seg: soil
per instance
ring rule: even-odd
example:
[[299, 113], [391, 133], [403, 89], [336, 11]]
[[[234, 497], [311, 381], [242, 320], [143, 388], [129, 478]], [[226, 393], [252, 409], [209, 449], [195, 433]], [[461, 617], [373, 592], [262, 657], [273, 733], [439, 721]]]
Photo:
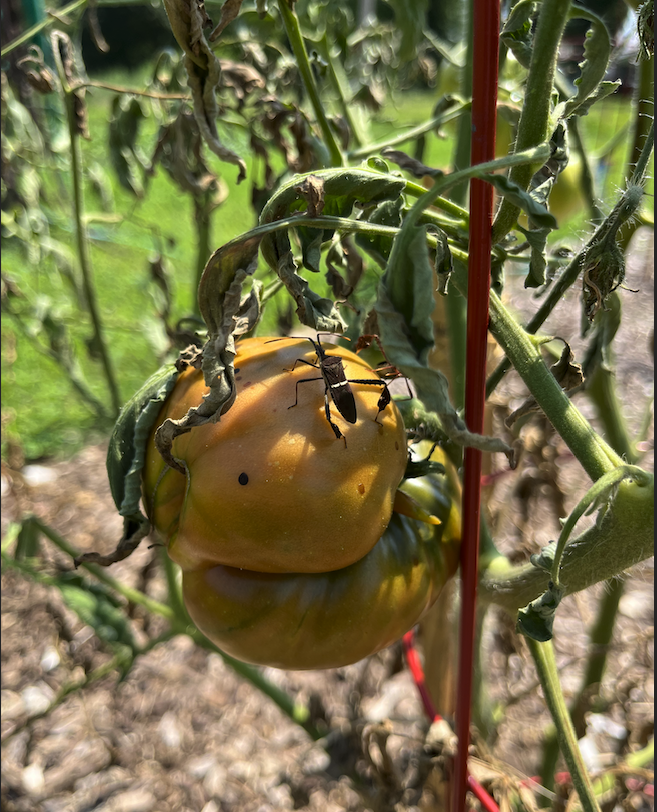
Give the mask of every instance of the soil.
[[[2, 809], [11, 812], [266, 812], [295, 809], [316, 812], [441, 810], [446, 751], [454, 744], [429, 723], [398, 644], [353, 666], [319, 672], [262, 671], [272, 683], [310, 707], [312, 720], [324, 737], [316, 741], [215, 653], [204, 652], [184, 634], [160, 643], [138, 658], [122, 679], [116, 667], [84, 688], [60, 697], [63, 688], [111, 662], [113, 651], [66, 605], [59, 590], [5, 567], [2, 577]], [[653, 735], [653, 564], [647, 561], [624, 577], [620, 607], [605, 676], [596, 705], [588, 715], [582, 751], [593, 772], [618, 766], [629, 753], [645, 747]], [[533, 664], [509, 617], [493, 610], [485, 624], [482, 662], [491, 708], [500, 720], [494, 737], [474, 736], [470, 770], [502, 803], [520, 788], [528, 810], [532, 808], [521, 781], [539, 772], [541, 745], [549, 724]], [[32, 512], [81, 550], [112, 550], [122, 527], [111, 498], [104, 470], [105, 446], [91, 446], [71, 460], [3, 468], [3, 530]], [[535, 552], [558, 532], [558, 517], [573, 507], [586, 485], [580, 467], [539, 416], [523, 429], [527, 451], [518, 472], [507, 475], [502, 458], [493, 460], [498, 475], [488, 501], [489, 518], [500, 547], [518, 561]], [[623, 293], [624, 321], [616, 343], [617, 357], [624, 359], [617, 374], [632, 433], [639, 429], [652, 387], [652, 358], [647, 336], [652, 306], [652, 243], [643, 237], [628, 270], [628, 285], [642, 294]], [[555, 642], [561, 679], [567, 699], [577, 693], [588, 653], [588, 635], [605, 585], [565, 599], [556, 617]], [[165, 601], [166, 585], [160, 562], [161, 550], [143, 544], [132, 557], [111, 567], [112, 577]], [[605, 811], [652, 809], [652, 773], [636, 770], [634, 775], [618, 775]], [[126, 607], [135, 637], [142, 644], [166, 631], [166, 623], [130, 604]], [[498, 421], [526, 397], [519, 379], [510, 376], [496, 397]], [[553, 334], [577, 335], [572, 301], [563, 302], [548, 327]], [[70, 561], [43, 538], [39, 550], [46, 574], [70, 568]], [[652, 438], [648, 434], [642, 466], [652, 468]], [[576, 396], [578, 405], [595, 419], [584, 396]], [[568, 795], [567, 782], [556, 793]]]

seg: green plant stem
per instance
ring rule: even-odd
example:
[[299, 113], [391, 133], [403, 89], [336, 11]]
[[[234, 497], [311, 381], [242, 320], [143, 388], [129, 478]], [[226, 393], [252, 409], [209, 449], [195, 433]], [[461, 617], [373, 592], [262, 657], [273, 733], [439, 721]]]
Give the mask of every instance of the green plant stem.
[[[622, 202], [626, 194], [624, 193], [610, 215], [596, 230], [585, 246], [569, 264], [554, 283], [541, 306], [525, 327], [526, 333], [535, 334], [544, 323], [567, 291], [578, 279], [589, 248], [599, 242], [610, 228], [613, 221], [621, 220], [619, 232], [623, 229], [622, 223], [635, 219], [633, 211], [628, 215], [624, 212]], [[632, 176], [632, 183], [637, 185], [642, 184], [654, 147], [654, 121], [652, 121], [645, 139], [641, 154]], [[486, 381], [486, 395], [488, 398], [511, 365], [510, 359], [504, 358]], [[619, 244], [623, 249], [623, 241], [619, 236]]]
[[[620, 577], [607, 582], [605, 589], [599, 601], [596, 621], [591, 631], [589, 642], [590, 651], [584, 676], [578, 692], [570, 706], [570, 713], [578, 740], [586, 733], [585, 715], [599, 691], [606, 666], [608, 649], [613, 637], [620, 599], [624, 593], [625, 583]], [[599, 366], [587, 383], [586, 391], [596, 407], [599, 418], [603, 424], [607, 438], [614, 449], [631, 463], [636, 462], [636, 453], [631, 443], [616, 394], [612, 372], [603, 366]], [[552, 789], [559, 750], [555, 729], [547, 733], [543, 751], [542, 782], [548, 789]]]
[[636, 447], [630, 438], [626, 422], [624, 418], [622, 405], [618, 399], [616, 391], [614, 373], [603, 365], [599, 365], [591, 376], [587, 379], [585, 391], [593, 403], [607, 439], [611, 446], [616, 449], [621, 456], [631, 464], [637, 463], [639, 457]]
[[594, 224], [599, 225], [604, 219], [604, 214], [598, 204], [598, 199], [595, 190], [594, 178], [588, 154], [582, 139], [579, 127], [579, 120], [577, 116], [573, 116], [568, 123], [569, 133], [572, 135], [575, 142], [575, 146], [580, 162], [582, 170], [582, 191], [588, 207], [589, 220]]
[[165, 575], [167, 586], [168, 602], [176, 617], [180, 622], [189, 623], [191, 622], [184, 605], [181, 588], [179, 574], [179, 568], [172, 560], [163, 546], [159, 549], [160, 559]]
[[[28, 42], [51, 25], [58, 21], [61, 26], [61, 20], [53, 16], [45, 17], [40, 21], [32, 26], [8, 44], [1, 50], [0, 54], [3, 58], [17, 48]], [[72, 3], [57, 10], [57, 17], [62, 18], [87, 4], [90, 0], [75, 0]]]
[[364, 158], [379, 153], [386, 148], [392, 148], [417, 138], [453, 120], [462, 116], [470, 110], [472, 102], [462, 101], [455, 107], [421, 124], [400, 133], [372, 144], [368, 144], [347, 153], [347, 158], [352, 161]]
[[[462, 38], [467, 44], [465, 64], [460, 73], [460, 94], [465, 99], [471, 99], [472, 95], [473, 78], [472, 74], [474, 39], [474, 0], [465, 0], [462, 4], [463, 13], [462, 28]], [[471, 158], [471, 129], [472, 125], [471, 108], [471, 102], [459, 119], [456, 143], [452, 166], [454, 172], [469, 167]], [[464, 182], [455, 187], [452, 191], [450, 196], [453, 201], [461, 205], [465, 205], [467, 198], [469, 185]]]
[[624, 479], [630, 477], [642, 486], [646, 486], [650, 480], [650, 475], [635, 466], [622, 465], [601, 476], [586, 493], [564, 522], [556, 546], [551, 573], [551, 579], [556, 589], [561, 587], [560, 570], [564, 549], [572, 531], [579, 520], [591, 506], [595, 505], [607, 496], [613, 487], [618, 484]]
[[491, 174], [502, 168], [517, 166], [539, 161], [547, 160], [550, 154], [550, 145], [545, 143], [531, 149], [509, 155], [460, 170], [439, 178], [435, 181], [433, 187], [418, 198], [403, 222], [409, 225], [417, 224], [425, 209], [435, 204], [436, 200], [448, 190], [454, 188], [463, 181], [478, 178], [486, 180], [486, 174]]
[[591, 781], [582, 759], [574, 729], [564, 699], [559, 680], [552, 642], [540, 643], [530, 638], [525, 639], [535, 663], [547, 706], [554, 722], [561, 751], [567, 764], [573, 783], [585, 812], [600, 812]]
[[[642, 749], [633, 753], [628, 754], [625, 761], [596, 779], [593, 783], [595, 793], [598, 797], [613, 789], [617, 782], [618, 775], [631, 775], [636, 773], [649, 767], [654, 760], [654, 739], [651, 739], [649, 743]], [[580, 808], [577, 804], [573, 809], [573, 812]]]
[[[544, 142], [549, 136], [550, 117], [553, 87], [559, 47], [571, 6], [570, 0], [544, 0], [541, 6], [532, 48], [532, 55], [526, 85], [524, 104], [518, 126], [515, 150], [522, 151]], [[493, 244], [499, 242], [513, 226], [520, 212], [519, 208], [505, 199], [502, 203], [493, 225]], [[537, 166], [523, 165], [512, 170], [509, 177], [523, 189], [527, 188]]]
[[[131, 602], [140, 606], [170, 622], [173, 634], [187, 634], [198, 644], [204, 648], [218, 653], [235, 672], [246, 679], [270, 698], [287, 715], [295, 722], [300, 725], [316, 740], [323, 735], [315, 729], [310, 720], [310, 714], [306, 706], [294, 700], [286, 693], [266, 679], [256, 667], [239, 661], [223, 652], [192, 625], [185, 609], [171, 607], [154, 600], [140, 591], [128, 587], [110, 576], [103, 568], [93, 564], [80, 564], [95, 577]], [[36, 517], [29, 517], [25, 520], [34, 522], [38, 529], [58, 547], [74, 560], [81, 554], [55, 531]], [[173, 567], [169, 573], [173, 578]]]
[[592, 480], [596, 480], [606, 473], [623, 464], [622, 459], [613, 450], [595, 431], [566, 395], [542, 359], [538, 342], [522, 329], [506, 309], [497, 295], [491, 290], [490, 304], [491, 330], [496, 339], [552, 424], [578, 459]]
[[298, 18], [289, 0], [278, 0], [278, 6], [288, 39], [295, 57], [307, 93], [310, 100], [318, 123], [331, 158], [332, 166], [344, 166], [344, 160], [340, 149], [325, 113], [314, 78], [301, 32]]
[[328, 67], [328, 75], [333, 88], [337, 95], [344, 116], [348, 124], [354, 142], [357, 148], [361, 147], [365, 140], [365, 136], [358, 120], [353, 114], [352, 99], [347, 98], [348, 94], [342, 69], [336, 70], [335, 61], [331, 54], [331, 46], [329, 42], [327, 31], [325, 31], [319, 43], [324, 58]]
[[25, 337], [30, 340], [38, 352], [58, 364], [64, 369], [69, 383], [78, 393], [80, 397], [96, 414], [101, 421], [107, 421], [108, 414], [104, 404], [94, 395], [87, 385], [76, 361], [56, 352], [50, 347], [46, 347], [32, 336], [24, 324], [20, 315], [7, 307], [6, 311], [13, 318], [15, 323]]
[[630, 152], [628, 158], [628, 178], [632, 173], [632, 169], [638, 162], [644, 150], [645, 140], [650, 129], [654, 124], [654, 55], [648, 60], [641, 60], [638, 65], [637, 76], [633, 106], [634, 110], [633, 125]]
[[[32, 26], [8, 44], [1, 50], [0, 55], [3, 58], [13, 51], [31, 40], [42, 31], [54, 24], [64, 25], [63, 18], [88, 4], [90, 0], [74, 0], [69, 5], [54, 9], [46, 9], [46, 16], [39, 22]], [[95, 0], [95, 5], [100, 6], [121, 6], [142, 5], [144, 0]]]
[[58, 40], [55, 32], [52, 42], [54, 57], [64, 98], [70, 139], [70, 150], [74, 208], [74, 217], [78, 257], [82, 279], [82, 284], [92, 324], [94, 345], [100, 357], [110, 395], [114, 416], [118, 416], [121, 406], [121, 400], [118, 386], [106, 343], [95, 293], [87, 235], [84, 218], [84, 207], [82, 183], [82, 157], [79, 142], [78, 124], [76, 112], [76, 97], [68, 82], [62, 63]]
[[[654, 500], [652, 475], [647, 475], [646, 485], [629, 480], [620, 483], [612, 504], [600, 522], [585, 531], [565, 547], [560, 572], [565, 595], [574, 593], [616, 576], [653, 555]], [[478, 596], [483, 603], [493, 603], [514, 614], [518, 609], [527, 605], [547, 589], [551, 577], [548, 571], [529, 563], [517, 566], [506, 565], [503, 559], [493, 560], [480, 577]]]
[[[171, 608], [149, 597], [142, 592], [127, 586], [116, 580], [103, 568], [97, 565], [83, 562], [81, 566], [91, 573], [95, 578], [120, 594], [129, 601], [163, 617], [170, 622], [175, 622], [175, 614]], [[74, 560], [80, 556], [80, 551], [75, 548], [51, 527], [35, 516], [29, 516], [24, 521], [33, 523], [51, 542]]]
[[[617, 578], [608, 582], [599, 604], [596, 622], [591, 632], [589, 642], [590, 650], [586, 670], [579, 691], [571, 704], [569, 713], [572, 720], [576, 736], [578, 740], [584, 736], [586, 731], [585, 715], [590, 709], [594, 691], [598, 693], [606, 665], [608, 648], [612, 640], [619, 603], [624, 591], [624, 580]], [[543, 763], [541, 771], [541, 783], [548, 789], [552, 789], [559, 752], [556, 730], [553, 728], [547, 732], [543, 750]], [[596, 796], [601, 793], [596, 790]]]
[[79, 143], [75, 129], [75, 114], [73, 110], [73, 99], [70, 95], [67, 100], [67, 115], [71, 140], [71, 166], [74, 196], [74, 213], [78, 254], [80, 265], [83, 287], [93, 327], [94, 342], [101, 359], [110, 395], [114, 416], [118, 415], [121, 407], [121, 401], [118, 386], [107, 347], [104, 335], [92, 277], [91, 264], [86, 229], [83, 223], [83, 205], [81, 170], [81, 153]]
[[211, 225], [211, 215], [212, 208], [210, 200], [210, 194], [206, 192], [203, 196], [193, 196], [194, 216], [197, 237], [196, 244], [196, 269], [192, 294], [193, 309], [196, 314], [200, 314], [197, 294], [204, 269], [212, 252], [210, 243]]
[[[451, 367], [452, 401], [457, 410], [464, 408], [465, 398], [466, 341], [467, 329], [467, 301], [453, 286], [448, 285], [444, 309], [446, 327], [449, 344], [449, 355]], [[460, 92], [464, 99], [472, 99], [472, 73], [474, 38], [474, 0], [466, 0], [462, 4], [463, 14], [462, 33], [467, 45], [465, 64], [460, 73]], [[453, 170], [458, 171], [470, 165], [472, 119], [471, 114], [471, 105], [459, 116], [456, 146], [453, 158]], [[469, 186], [466, 181], [451, 189], [450, 198], [454, 202], [465, 207]]]

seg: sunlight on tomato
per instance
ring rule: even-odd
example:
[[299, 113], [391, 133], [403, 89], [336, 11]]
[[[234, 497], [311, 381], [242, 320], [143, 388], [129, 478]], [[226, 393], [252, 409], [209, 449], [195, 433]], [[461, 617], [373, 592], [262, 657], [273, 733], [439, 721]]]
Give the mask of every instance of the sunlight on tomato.
[[[174, 440], [173, 454], [187, 466], [187, 476], [165, 466], [150, 436], [144, 473], [144, 496], [150, 519], [167, 543], [170, 557], [186, 570], [217, 564], [266, 573], [328, 572], [348, 566], [366, 555], [380, 538], [391, 517], [395, 492], [404, 472], [407, 455], [403, 420], [392, 402], [377, 416], [381, 385], [352, 384], [359, 418], [353, 426], [346, 422], [331, 403], [331, 416], [347, 440], [337, 439], [325, 417], [324, 383], [318, 370], [298, 361], [315, 362], [315, 353], [310, 341], [288, 340], [269, 343], [265, 337], [239, 341], [236, 360], [237, 400], [217, 424], [198, 427]], [[181, 418], [190, 407], [198, 405], [207, 390], [200, 371], [187, 370], [180, 377], [155, 422], [155, 429], [166, 417]], [[376, 373], [354, 353], [340, 347], [328, 347], [329, 354], [342, 356], [347, 378], [380, 381]], [[298, 385], [298, 406], [293, 406]]]

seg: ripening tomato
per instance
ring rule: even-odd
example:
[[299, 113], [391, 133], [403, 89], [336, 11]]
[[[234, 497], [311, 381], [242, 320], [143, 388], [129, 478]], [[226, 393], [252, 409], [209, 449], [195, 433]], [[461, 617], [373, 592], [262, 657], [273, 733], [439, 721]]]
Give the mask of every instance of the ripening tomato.
[[[390, 522], [396, 490], [403, 476], [408, 455], [402, 417], [392, 402], [378, 415], [381, 385], [352, 384], [359, 419], [350, 426], [331, 403], [332, 420], [345, 435], [346, 443], [337, 439], [326, 418], [323, 380], [319, 370], [311, 367], [317, 358], [309, 341], [250, 338], [237, 343], [236, 368], [237, 398], [230, 410], [215, 424], [198, 427], [174, 440], [172, 455], [185, 463], [187, 475], [166, 467], [154, 444], [154, 430], [167, 418], [179, 419], [192, 407], [198, 405], [207, 391], [200, 371], [191, 368], [181, 374], [160, 412], [148, 443], [143, 476], [143, 494], [149, 518], [168, 546], [169, 556], [187, 572], [219, 565], [263, 573], [324, 573], [342, 569], [363, 558], [375, 545]], [[347, 378], [380, 381], [379, 377], [360, 357], [342, 347], [329, 347], [328, 353], [342, 358]]]
[[[432, 460], [445, 463], [447, 474], [434, 474], [405, 481], [399, 489], [413, 498], [425, 514], [439, 518], [440, 524], [431, 524], [394, 511], [390, 524], [372, 550], [357, 562], [345, 568], [324, 573], [266, 574], [222, 565], [183, 571], [183, 595], [188, 612], [200, 630], [225, 652], [243, 661], [289, 669], [314, 669], [336, 667], [355, 662], [395, 642], [416, 623], [437, 598], [444, 584], [456, 572], [461, 531], [460, 510], [460, 487], [456, 473], [440, 449], [433, 450]], [[430, 452], [432, 444], [425, 440], [417, 446], [419, 458]]]

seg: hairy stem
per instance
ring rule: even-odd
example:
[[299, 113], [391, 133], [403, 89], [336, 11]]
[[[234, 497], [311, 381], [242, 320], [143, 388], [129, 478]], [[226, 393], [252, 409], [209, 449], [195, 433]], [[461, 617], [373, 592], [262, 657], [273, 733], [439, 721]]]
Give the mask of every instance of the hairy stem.
[[540, 643], [530, 638], [525, 638], [535, 663], [547, 706], [554, 722], [561, 751], [568, 766], [573, 783], [585, 812], [600, 812], [591, 781], [582, 758], [573, 726], [564, 699], [559, 680], [552, 642]]
[[[574, 539], [566, 546], [561, 563], [560, 576], [565, 589], [564, 594], [571, 594], [618, 575], [653, 555], [654, 501], [652, 476], [646, 475], [646, 484], [630, 481], [621, 482], [612, 504], [600, 522]], [[479, 599], [485, 603], [494, 603], [512, 613], [525, 606], [545, 591], [550, 580], [550, 573], [532, 564], [510, 566], [500, 559], [492, 563], [482, 574], [479, 585]]]
[[490, 303], [491, 331], [550, 421], [593, 480], [621, 465], [623, 461], [597, 433], [569, 399], [544, 362], [537, 342], [521, 328], [505, 308], [497, 295], [491, 291]]
[[[518, 127], [515, 150], [520, 151], [536, 146], [545, 141], [550, 134], [549, 129], [552, 94], [559, 46], [571, 6], [570, 0], [544, 0], [541, 6], [533, 44], [531, 61], [526, 86], [524, 103]], [[493, 243], [499, 242], [513, 226], [520, 212], [519, 208], [505, 199], [502, 203], [493, 225]], [[509, 176], [511, 180], [526, 190], [536, 167], [535, 165], [523, 165], [512, 169]]]
[[[586, 671], [578, 692], [570, 707], [569, 711], [578, 741], [586, 732], [585, 714], [590, 710], [592, 698], [598, 693], [606, 665], [608, 648], [612, 640], [619, 603], [624, 591], [624, 581], [618, 578], [609, 581], [600, 600], [596, 622], [591, 632], [589, 641], [590, 651]], [[541, 784], [551, 790], [554, 784], [554, 775], [559, 753], [559, 745], [555, 728], [547, 732], [543, 750], [543, 763], [541, 771]]]

